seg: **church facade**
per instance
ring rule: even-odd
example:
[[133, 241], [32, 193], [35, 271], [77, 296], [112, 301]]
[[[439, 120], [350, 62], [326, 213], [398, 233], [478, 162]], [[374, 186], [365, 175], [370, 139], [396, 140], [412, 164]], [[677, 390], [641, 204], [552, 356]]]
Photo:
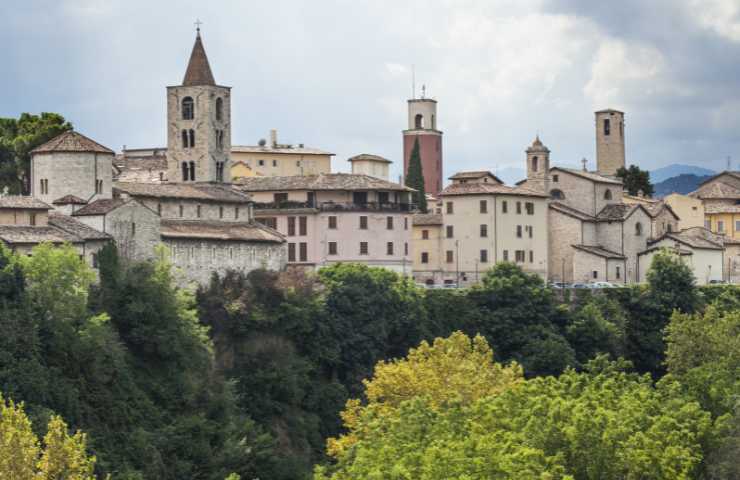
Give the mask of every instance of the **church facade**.
[[[115, 241], [122, 255], [135, 261], [152, 258], [160, 244], [166, 246], [172, 262], [184, 275], [184, 280], [204, 284], [216, 273], [222, 274], [229, 270], [247, 272], [259, 268], [278, 270], [285, 268], [287, 249], [285, 238], [275, 230], [255, 221], [252, 198], [230, 184], [231, 117], [230, 88], [216, 84], [198, 31], [182, 85], [167, 87], [167, 132], [166, 175], [152, 181], [136, 172], [126, 172], [127, 165], [114, 165], [114, 152], [77, 132], [68, 131], [35, 149], [31, 159], [32, 196], [46, 204], [53, 204], [58, 213], [91, 230], [100, 233], [100, 238]], [[118, 178], [130, 181], [113, 181], [114, 171]]]

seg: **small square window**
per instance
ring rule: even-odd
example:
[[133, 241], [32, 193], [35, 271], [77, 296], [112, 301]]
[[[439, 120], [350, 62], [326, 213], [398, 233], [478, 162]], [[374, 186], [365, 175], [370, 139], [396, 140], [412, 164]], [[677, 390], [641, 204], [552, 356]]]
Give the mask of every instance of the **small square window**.
[[337, 229], [337, 217], [335, 216], [329, 216], [328, 219], [328, 228], [331, 229]]
[[360, 255], [367, 255], [368, 253], [368, 242], [360, 242]]
[[429, 239], [429, 231], [427, 230], [422, 230], [422, 239], [425, 240]]
[[394, 255], [394, 243], [392, 242], [387, 242], [387, 255]]
[[454, 229], [452, 225], [448, 225], [447, 227], [446, 225], [446, 237], [449, 238], [453, 238], [454, 236]]
[[428, 252], [421, 252], [421, 263], [423, 264], [427, 264], [429, 261], [429, 256]]
[[487, 263], [488, 261], [488, 251], [484, 249], [480, 250], [480, 262], [483, 263]]
[[453, 263], [454, 259], [452, 250], [447, 250], [446, 253], [446, 262], [449, 263]]
[[337, 242], [328, 242], [328, 254], [331, 255], [337, 255], [338, 250], [337, 246]]
[[359, 218], [359, 222], [360, 224], [359, 228], [363, 230], [367, 230], [368, 228], [368, 217], [366, 216], [361, 216]]
[[453, 214], [453, 202], [446, 202], [446, 213], [449, 214]]

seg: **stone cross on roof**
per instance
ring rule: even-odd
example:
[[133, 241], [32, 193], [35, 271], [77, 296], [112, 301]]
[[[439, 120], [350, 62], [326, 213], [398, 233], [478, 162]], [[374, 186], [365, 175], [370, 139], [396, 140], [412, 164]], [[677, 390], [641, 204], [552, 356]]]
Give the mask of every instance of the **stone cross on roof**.
[[587, 171], [587, 159], [585, 157], [581, 160], [583, 167], [583, 171]]
[[196, 30], [198, 34], [200, 31], [200, 26], [204, 23], [197, 19], [196, 20], [194, 23], [194, 25], [196, 26]]

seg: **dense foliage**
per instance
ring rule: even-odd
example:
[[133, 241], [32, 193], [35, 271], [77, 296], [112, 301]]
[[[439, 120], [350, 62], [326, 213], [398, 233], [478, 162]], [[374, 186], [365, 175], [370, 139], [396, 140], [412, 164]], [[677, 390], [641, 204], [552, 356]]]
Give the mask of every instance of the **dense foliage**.
[[[738, 435], [735, 357], [729, 356], [739, 297], [735, 287], [696, 288], [679, 260], [668, 254], [658, 255], [647, 285], [568, 297], [554, 294], [538, 276], [525, 273], [514, 264], [500, 263], [484, 275], [480, 287], [456, 290], [424, 290], [390, 271], [349, 264], [335, 265], [314, 273], [255, 271], [246, 276], [232, 272], [193, 294], [176, 286], [176, 275], [164, 261], [123, 264], [111, 246], [101, 252], [99, 283], [72, 248], [40, 247], [23, 259], [0, 249], [0, 389], [5, 397], [24, 404], [39, 438], [54, 414], [88, 434], [88, 453], [96, 455], [96, 474], [111, 474], [113, 479], [222, 479], [232, 472], [244, 479], [308, 479], [315, 463], [328, 465], [327, 476], [341, 471], [345, 452], [355, 450], [354, 425], [372, 412], [407, 418], [439, 419], [439, 432], [458, 448], [466, 448], [455, 435], [462, 419], [469, 418], [511, 440], [512, 451], [502, 453], [502, 462], [533, 462], [532, 471], [556, 474], [580, 471], [569, 456], [581, 450], [611, 461], [609, 444], [581, 447], [560, 437], [583, 426], [605, 436], [655, 429], [644, 441], [659, 442], [660, 417], [693, 433], [675, 448], [694, 452], [685, 465], [676, 465], [671, 450], [656, 458], [654, 447], [629, 451], [686, 478], [731, 470]], [[527, 408], [542, 412], [542, 421], [556, 422], [559, 405], [570, 412], [564, 423], [540, 423], [543, 437], [524, 454], [515, 449], [535, 432], [525, 425]], [[614, 408], [633, 412], [634, 425], [611, 423], [614, 409], [583, 419], [577, 414], [597, 399]], [[584, 372], [590, 361], [603, 354], [633, 362], [637, 374], [603, 361]], [[517, 429], [501, 430], [484, 415], [497, 409], [511, 410], [507, 422]], [[715, 333], [695, 334], [703, 321], [718, 325]], [[423, 437], [416, 438], [419, 453], [428, 451]], [[701, 345], [707, 354], [688, 356]], [[646, 400], [641, 407], [632, 400], [637, 396]], [[337, 438], [327, 455], [328, 438]], [[616, 459], [615, 470], [624, 467], [623, 459]], [[628, 455], [628, 451], [617, 449], [611, 455]], [[560, 404], [546, 398], [560, 394]], [[652, 383], [668, 372], [657, 388]], [[652, 408], [650, 418], [640, 408]]]
[[73, 128], [60, 114], [43, 112], [39, 115], [24, 113], [17, 119], [11, 118], [0, 118], [0, 192], [7, 188], [8, 192], [14, 194], [22, 193], [28, 194], [30, 190], [30, 153], [33, 149], [65, 131]]
[[647, 197], [652, 197], [654, 193], [654, 188], [650, 180], [650, 172], [645, 170], [641, 170], [637, 165], [631, 165], [627, 168], [621, 167], [616, 171], [616, 176], [622, 180], [625, 189], [629, 194], [634, 196], [641, 193]]

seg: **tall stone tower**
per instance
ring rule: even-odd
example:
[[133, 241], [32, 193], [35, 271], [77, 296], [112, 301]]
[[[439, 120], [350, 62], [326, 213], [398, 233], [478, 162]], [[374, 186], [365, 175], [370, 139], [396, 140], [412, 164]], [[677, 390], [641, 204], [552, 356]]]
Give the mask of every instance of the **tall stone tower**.
[[442, 145], [442, 131], [437, 129], [437, 100], [423, 98], [417, 99], [408, 99], [408, 129], [403, 131], [404, 175], [408, 174], [409, 161], [415, 140], [419, 139], [422, 168], [426, 193], [437, 195], [442, 189], [443, 162]]
[[199, 27], [182, 85], [167, 87], [168, 145], [168, 178], [170, 182], [230, 182], [231, 123], [230, 94], [230, 87], [216, 85], [202, 42]]
[[595, 112], [596, 136], [596, 147], [597, 169], [598, 173], [605, 175], [615, 175], [618, 169], [625, 166], [624, 113], [613, 109], [607, 109]]
[[526, 149], [527, 163], [527, 187], [538, 192], [545, 194], [549, 194], [549, 187], [550, 151], [540, 140], [537, 135], [531, 146]]

